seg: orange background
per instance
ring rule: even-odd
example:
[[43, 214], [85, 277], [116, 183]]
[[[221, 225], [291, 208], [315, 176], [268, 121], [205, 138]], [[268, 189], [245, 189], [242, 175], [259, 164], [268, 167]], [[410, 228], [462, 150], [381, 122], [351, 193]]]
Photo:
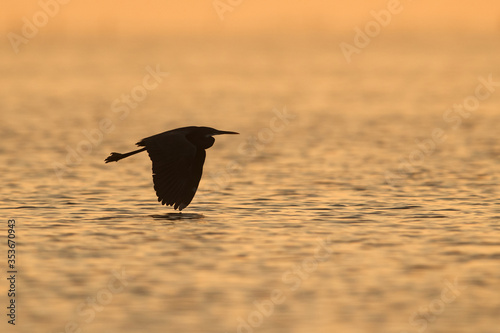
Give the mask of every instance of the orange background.
[[[321, 31], [331, 33], [352, 31], [354, 27], [363, 25], [371, 19], [370, 10], [378, 11], [387, 7], [387, 1], [366, 1], [356, 0], [337, 2], [321, 0], [302, 1], [264, 0], [244, 0], [230, 12], [225, 13], [225, 20], [220, 20], [211, 0], [198, 1], [188, 0], [170, 2], [163, 0], [128, 1], [92, 0], [71, 0], [68, 4], [62, 5], [58, 14], [51, 18], [48, 24], [40, 30], [40, 34], [77, 33], [89, 34], [96, 33], [126, 34], [202, 33], [221, 34], [242, 33], [266, 33], [299, 30], [305, 32], [314, 32]], [[500, 1], [496, 0], [471, 1], [447, 0], [442, 1], [418, 0], [402, 0], [403, 11], [394, 18], [385, 31], [418, 31], [458, 29], [491, 33], [500, 33]], [[0, 32], [20, 32], [23, 17], [31, 18], [40, 8], [39, 1], [2, 0], [3, 9], [0, 13]], [[238, 3], [238, 0], [221, 0], [226, 3]], [[56, 0], [41, 0], [46, 4]]]

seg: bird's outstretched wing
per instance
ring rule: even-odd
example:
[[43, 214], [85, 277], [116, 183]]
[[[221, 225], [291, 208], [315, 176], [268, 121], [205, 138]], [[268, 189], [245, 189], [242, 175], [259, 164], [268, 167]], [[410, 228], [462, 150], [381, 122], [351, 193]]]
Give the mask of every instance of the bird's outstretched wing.
[[142, 140], [136, 145], [146, 147], [152, 163], [154, 188], [158, 197], [158, 201], [166, 205], [173, 205], [175, 209], [181, 210], [188, 206], [195, 194], [201, 177], [203, 164], [205, 159], [205, 153], [204, 149], [197, 149], [186, 137], [182, 132], [169, 131]]

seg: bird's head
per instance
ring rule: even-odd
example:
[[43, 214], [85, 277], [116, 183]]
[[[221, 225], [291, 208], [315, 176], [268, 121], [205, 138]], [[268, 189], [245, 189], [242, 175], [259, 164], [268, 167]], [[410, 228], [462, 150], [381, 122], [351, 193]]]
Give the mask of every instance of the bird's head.
[[192, 142], [197, 146], [204, 149], [208, 149], [214, 144], [215, 140], [213, 136], [217, 135], [228, 134], [238, 134], [240, 133], [229, 131], [223, 131], [208, 127], [194, 127], [192, 131], [187, 135], [188, 139]]

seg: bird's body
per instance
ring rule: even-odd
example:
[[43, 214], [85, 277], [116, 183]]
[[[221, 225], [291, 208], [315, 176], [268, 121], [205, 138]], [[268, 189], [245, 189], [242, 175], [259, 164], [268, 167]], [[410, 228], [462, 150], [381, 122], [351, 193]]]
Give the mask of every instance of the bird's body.
[[137, 145], [142, 148], [125, 154], [113, 153], [105, 160], [106, 163], [119, 160], [146, 150], [148, 153], [152, 162], [154, 188], [158, 197], [158, 201], [166, 205], [173, 205], [175, 209], [181, 210], [189, 205], [195, 194], [202, 175], [203, 166], [206, 155], [205, 149], [211, 148], [215, 141], [212, 135], [229, 134], [239, 134], [235, 132], [221, 131], [208, 127], [203, 127], [189, 126], [168, 131], [145, 138], [138, 142]]

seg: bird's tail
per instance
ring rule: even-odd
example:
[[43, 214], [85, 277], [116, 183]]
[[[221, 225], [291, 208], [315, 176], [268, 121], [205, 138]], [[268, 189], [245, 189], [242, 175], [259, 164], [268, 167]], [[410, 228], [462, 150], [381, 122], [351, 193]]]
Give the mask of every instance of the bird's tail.
[[146, 148], [142, 148], [137, 150], [123, 154], [121, 153], [113, 152], [105, 159], [105, 163], [114, 162], [116, 162], [122, 159], [138, 153], [146, 150]]

